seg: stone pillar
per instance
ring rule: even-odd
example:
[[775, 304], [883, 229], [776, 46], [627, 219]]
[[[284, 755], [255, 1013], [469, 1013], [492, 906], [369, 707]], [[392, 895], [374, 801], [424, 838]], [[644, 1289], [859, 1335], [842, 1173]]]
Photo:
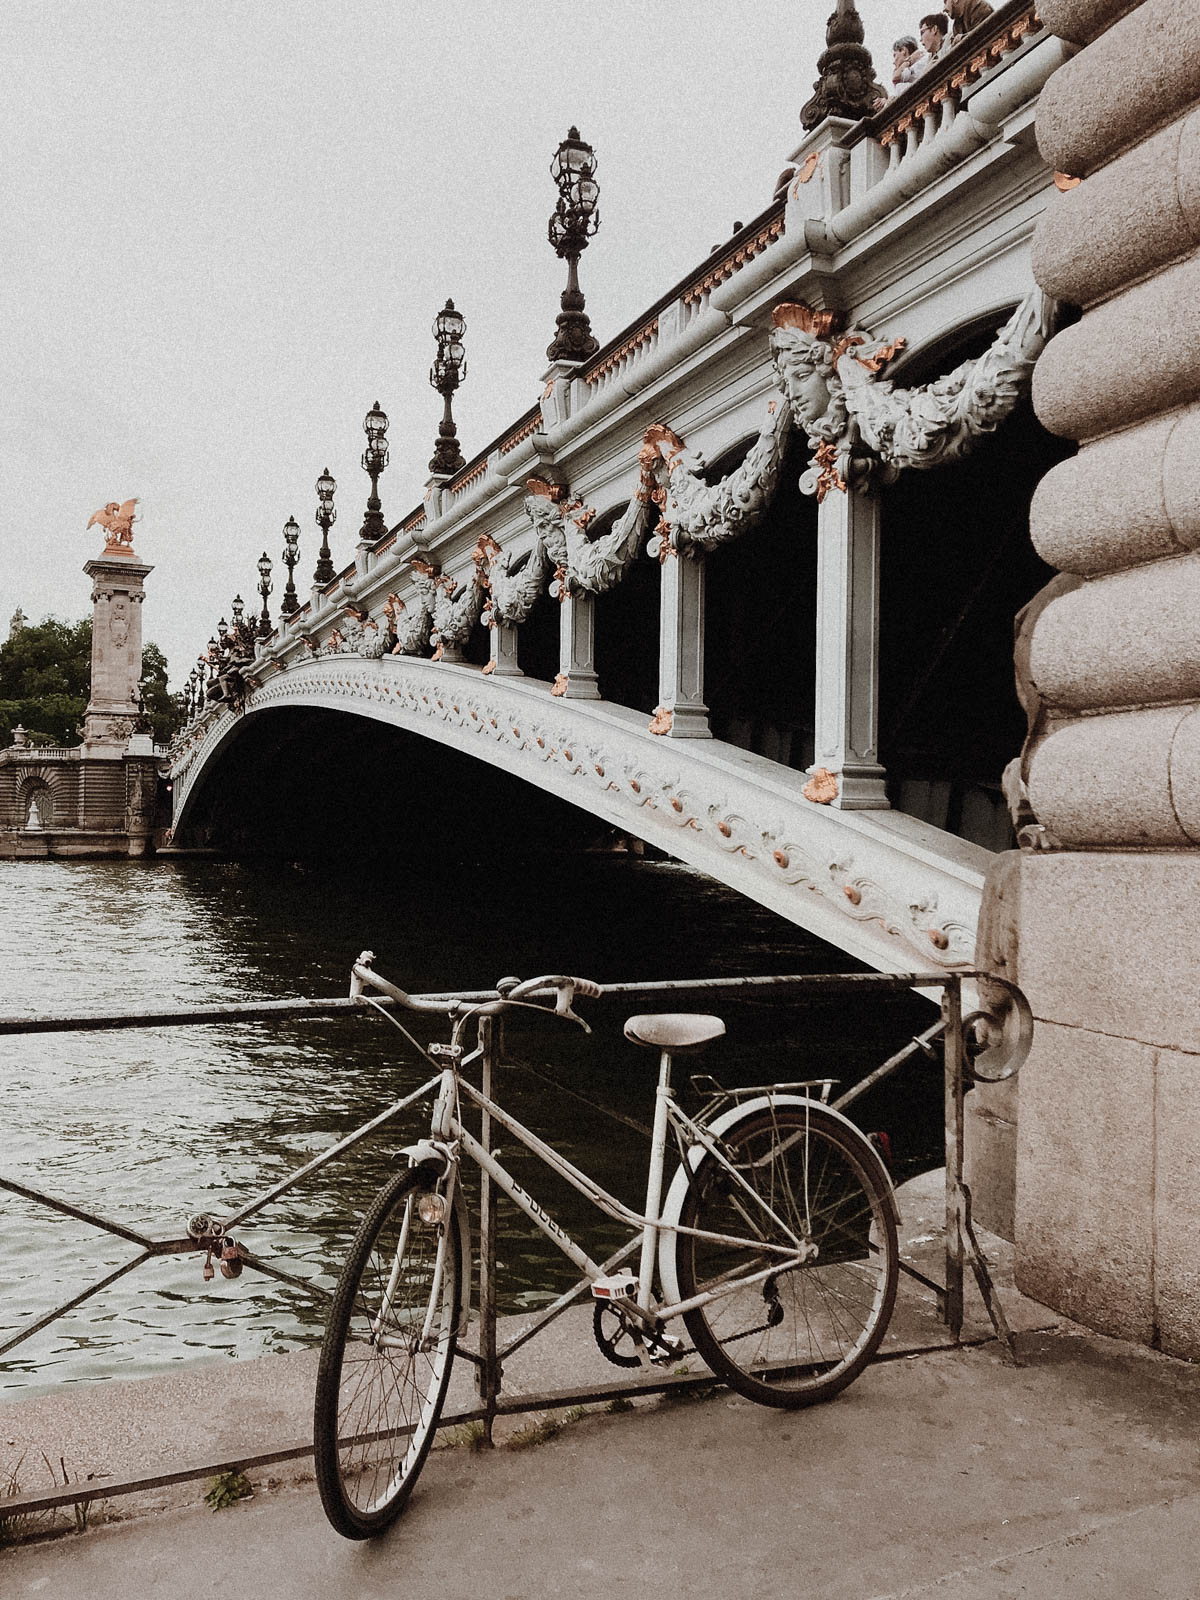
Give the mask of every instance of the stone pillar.
[[818, 509], [817, 627], [814, 768], [834, 773], [838, 791], [831, 804], [840, 809], [887, 808], [883, 769], [877, 760], [880, 512], [878, 500], [862, 493], [832, 489]]
[[92, 580], [93, 619], [90, 697], [85, 716], [84, 754], [89, 757], [116, 757], [125, 753], [139, 714], [142, 647], [142, 606], [145, 578], [154, 569], [139, 562], [136, 556], [109, 551], [85, 564], [84, 571]]
[[704, 697], [704, 587], [705, 565], [703, 551], [691, 550], [681, 555], [669, 550], [661, 565], [659, 676], [659, 713], [670, 713], [666, 735], [675, 738], [712, 738]]
[[1098, 1330], [1200, 1358], [1200, 1006], [1200, 636], [1200, 68], [1200, 9], [1170, 0], [1038, 0], [1046, 26], [1083, 48], [1047, 82], [1036, 115], [1039, 148], [1067, 187], [1053, 197], [1034, 240], [1034, 274], [1048, 293], [1082, 308], [1082, 319], [1053, 338], [1034, 372], [1034, 405], [1044, 425], [1081, 446], [1040, 483], [1031, 512], [1032, 541], [1045, 560], [1085, 581], [1050, 601], [1033, 626], [1029, 671], [1046, 715], [1026, 754], [1031, 803], [1054, 848], [1022, 856], [1016, 908], [1016, 972], [1037, 1017], [1033, 1051], [1019, 1078], [1016, 1218], [1016, 1280], [1028, 1293]]
[[600, 695], [594, 657], [595, 609], [594, 597], [588, 594], [573, 594], [560, 602], [560, 674], [566, 677], [565, 698], [599, 699]]
[[496, 677], [524, 675], [518, 661], [518, 635], [519, 631], [517, 627], [494, 622], [491, 628], [491, 659], [494, 664], [492, 670]]

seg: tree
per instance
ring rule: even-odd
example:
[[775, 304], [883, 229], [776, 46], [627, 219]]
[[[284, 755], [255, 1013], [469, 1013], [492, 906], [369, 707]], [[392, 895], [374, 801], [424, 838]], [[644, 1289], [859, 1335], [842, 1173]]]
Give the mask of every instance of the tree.
[[[22, 723], [34, 744], [76, 745], [89, 696], [92, 624], [89, 618], [72, 624], [49, 617], [38, 624], [24, 626], [0, 646], [0, 743], [9, 744], [14, 727]], [[178, 724], [178, 713], [167, 690], [167, 663], [161, 651], [152, 643], [145, 644], [142, 656], [142, 688], [145, 711], [156, 741], [166, 743]]]

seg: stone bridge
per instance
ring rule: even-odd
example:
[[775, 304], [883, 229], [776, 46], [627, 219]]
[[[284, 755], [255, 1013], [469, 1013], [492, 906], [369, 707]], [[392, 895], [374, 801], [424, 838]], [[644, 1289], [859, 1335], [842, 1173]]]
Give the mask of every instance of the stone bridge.
[[[173, 754], [177, 827], [201, 827], [240, 751], [268, 746], [289, 714], [391, 722], [448, 762], [476, 756], [670, 850], [880, 968], [969, 957], [1022, 983], [1038, 1024], [1019, 1090], [976, 1091], [972, 1185], [1006, 1198], [1020, 1287], [1089, 1325], [1195, 1359], [1200, 1353], [1197, 1189], [1200, 773], [1200, 685], [1195, 619], [1200, 567], [1200, 189], [1200, 12], [1175, 0], [1050, 0], [1002, 6], [877, 116], [839, 119], [835, 81], [857, 21], [851, 0], [838, 0], [816, 102], [824, 110], [760, 215], [589, 361], [550, 368], [538, 404], [454, 476], [430, 479], [424, 501], [381, 539], [360, 539], [354, 562], [232, 670], [222, 661]], [[1048, 319], [1029, 291], [1033, 281], [1079, 312], [1054, 337], [1034, 376], [1036, 416], [1078, 447], [1055, 445], [1020, 395]]]
[[[378, 539], [360, 536], [354, 562], [276, 628], [235, 671], [214, 660], [210, 691], [176, 744], [171, 764], [176, 842], [201, 828], [223, 769], [246, 741], [270, 741], [282, 710], [318, 710], [374, 720], [470, 754], [688, 862], [882, 971], [971, 962], [984, 872], [1012, 835], [998, 781], [1025, 728], [1011, 688], [1011, 618], [1046, 575], [1027, 553], [1029, 373], [1048, 331], [1049, 306], [1033, 287], [1029, 241], [1054, 185], [1030, 135], [1039, 91], [1064, 54], [1028, 5], [1009, 4], [875, 119], [824, 118], [793, 153], [767, 209], [588, 362], [555, 362], [543, 377], [540, 402], [456, 474], [431, 477], [421, 504]], [[880, 743], [881, 636], [905, 665], [883, 681], [906, 683], [895, 771]], [[928, 675], [968, 636], [967, 703], [948, 682], [928, 701]], [[955, 748], [975, 747], [994, 723], [1010, 730], [1003, 755], [982, 754], [966, 778], [953, 769]], [[1020, 574], [987, 611], [1015, 528]], [[997, 499], [1012, 491], [1003, 530], [976, 508]], [[921, 722], [939, 722], [939, 754], [921, 753]], [[933, 602], [945, 562], [950, 598]], [[1000, 682], [1004, 713], [987, 702]]]

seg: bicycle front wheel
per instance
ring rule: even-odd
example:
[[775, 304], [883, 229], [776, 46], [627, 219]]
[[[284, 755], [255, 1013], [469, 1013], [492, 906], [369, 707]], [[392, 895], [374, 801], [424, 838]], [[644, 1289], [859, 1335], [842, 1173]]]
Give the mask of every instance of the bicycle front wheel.
[[442, 1222], [425, 1222], [417, 1203], [432, 1190], [428, 1178], [414, 1169], [399, 1173], [376, 1197], [350, 1248], [329, 1313], [317, 1376], [314, 1427], [315, 1472], [323, 1507], [334, 1529], [350, 1539], [365, 1539], [385, 1530], [402, 1511], [430, 1448], [449, 1384], [462, 1293], [460, 1231], [453, 1205]]
[[884, 1336], [895, 1298], [898, 1270], [896, 1230], [886, 1184], [870, 1146], [858, 1132], [813, 1103], [781, 1105], [750, 1112], [726, 1130], [719, 1141], [733, 1171], [709, 1154], [699, 1164], [681, 1210], [679, 1225], [725, 1236], [724, 1243], [680, 1233], [676, 1252], [681, 1300], [709, 1293], [713, 1298], [683, 1315], [697, 1350], [717, 1376], [751, 1399], [777, 1407], [800, 1407], [833, 1397], [863, 1370]]

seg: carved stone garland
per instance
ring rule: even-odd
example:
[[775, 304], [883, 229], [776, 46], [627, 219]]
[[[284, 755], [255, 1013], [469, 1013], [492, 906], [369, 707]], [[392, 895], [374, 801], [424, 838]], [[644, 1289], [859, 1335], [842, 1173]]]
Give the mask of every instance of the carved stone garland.
[[836, 332], [837, 313], [788, 302], [775, 307], [770, 338], [773, 364], [783, 397], [769, 401], [767, 418], [743, 463], [714, 486], [704, 483], [705, 459], [664, 423], [647, 427], [639, 453], [640, 485], [615, 527], [596, 540], [585, 535], [596, 511], [568, 497], [564, 485], [532, 477], [524, 505], [536, 535], [531, 549], [515, 556], [484, 534], [472, 553], [474, 572], [463, 586], [420, 559], [412, 561], [415, 600], [409, 605], [391, 593], [384, 608], [385, 630], [354, 606], [324, 645], [304, 637], [311, 654], [421, 655], [432, 641], [437, 659], [447, 647], [461, 647], [481, 614], [486, 625], [518, 626], [526, 620], [550, 570], [550, 592], [558, 597], [603, 594], [621, 582], [637, 556], [655, 505], [662, 516], [649, 553], [659, 559], [710, 549], [749, 532], [770, 506], [792, 423], [804, 429], [812, 454], [799, 488], [821, 501], [830, 491], [867, 490], [892, 481], [906, 468], [927, 469], [960, 458], [1007, 417], [1028, 388], [1033, 367], [1052, 330], [1053, 304], [1040, 290], [1033, 290], [982, 356], [917, 389], [898, 389], [878, 374], [904, 348], [905, 340], [878, 341], [859, 328]]
[[796, 422], [805, 432], [813, 454], [799, 487], [821, 501], [830, 490], [866, 489], [893, 481], [904, 468], [928, 469], [965, 456], [980, 436], [996, 430], [1028, 389], [1033, 367], [1052, 331], [1053, 304], [1040, 289], [1031, 292], [983, 355], [916, 389], [897, 388], [877, 375], [904, 346], [905, 340], [877, 341], [857, 328], [835, 334], [836, 314], [797, 303], [780, 304], [773, 312], [771, 342], [775, 370]]

